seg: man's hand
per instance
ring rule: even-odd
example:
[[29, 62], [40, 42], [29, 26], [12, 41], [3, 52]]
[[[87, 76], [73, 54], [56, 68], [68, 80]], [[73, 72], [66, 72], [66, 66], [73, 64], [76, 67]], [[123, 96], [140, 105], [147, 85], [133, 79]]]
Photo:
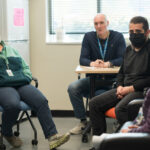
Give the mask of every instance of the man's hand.
[[104, 68], [110, 68], [110, 62], [108, 61], [106, 62], [104, 62], [103, 67]]
[[111, 67], [110, 66], [110, 62], [109, 61], [105, 62], [103, 60], [97, 59], [97, 60], [90, 63], [90, 66], [93, 67], [107, 68]]
[[103, 67], [103, 63], [104, 63], [102, 60], [98, 59], [97, 60], [90, 63], [90, 66], [93, 67], [101, 67], [102, 68]]
[[116, 94], [118, 99], [122, 99], [123, 97], [122, 93], [121, 95], [123, 88], [123, 86], [118, 86], [117, 91], [117, 93]]
[[121, 92], [121, 95], [125, 96], [126, 95], [132, 92], [134, 92], [134, 87], [132, 86], [126, 86], [125, 88], [124, 86]]
[[120, 86], [117, 88], [117, 93], [116, 94], [118, 99], [121, 99], [126, 95], [132, 92], [134, 92], [134, 87], [132, 86], [128, 86], [124, 87]]

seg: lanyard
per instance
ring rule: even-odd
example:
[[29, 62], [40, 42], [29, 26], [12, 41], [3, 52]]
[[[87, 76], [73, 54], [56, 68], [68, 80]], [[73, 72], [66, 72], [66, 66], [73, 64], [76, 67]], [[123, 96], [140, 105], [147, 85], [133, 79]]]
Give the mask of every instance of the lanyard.
[[108, 37], [105, 42], [104, 49], [103, 51], [102, 48], [99, 38], [96, 39], [98, 39], [98, 43], [101, 56], [103, 60], [104, 60], [107, 48], [108, 42], [108, 38], [110, 37]]

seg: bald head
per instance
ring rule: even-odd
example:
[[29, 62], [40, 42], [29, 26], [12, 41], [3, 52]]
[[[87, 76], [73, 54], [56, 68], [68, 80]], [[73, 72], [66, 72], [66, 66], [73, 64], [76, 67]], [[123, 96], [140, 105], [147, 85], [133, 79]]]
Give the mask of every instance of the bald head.
[[105, 20], [106, 24], [107, 22], [107, 18], [105, 14], [100, 13], [98, 14], [94, 17], [94, 23], [95, 21], [95, 20], [100, 19]]
[[109, 23], [107, 19], [106, 15], [102, 14], [97, 14], [94, 18], [94, 26], [96, 30], [97, 34], [99, 37], [100, 38], [105, 39], [107, 37], [108, 33], [107, 26], [108, 28]]

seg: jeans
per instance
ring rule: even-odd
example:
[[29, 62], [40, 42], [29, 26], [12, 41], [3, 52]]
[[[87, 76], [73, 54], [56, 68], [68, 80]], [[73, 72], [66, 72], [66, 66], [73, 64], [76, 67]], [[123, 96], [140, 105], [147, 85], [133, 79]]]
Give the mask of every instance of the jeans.
[[116, 94], [117, 90], [118, 89], [112, 89], [100, 95], [93, 97], [89, 103], [90, 117], [92, 125], [93, 133], [93, 135], [100, 135], [105, 132], [106, 132], [106, 127], [105, 112], [109, 109], [115, 106], [115, 111], [116, 117], [119, 123], [119, 124], [123, 124], [124, 122], [128, 121], [128, 108], [127, 110], [128, 103], [134, 99], [143, 98], [143, 92], [138, 91], [136, 92], [132, 92], [123, 97], [121, 100], [117, 98]]
[[17, 87], [18, 88], [10, 87], [0, 87], [0, 105], [3, 107], [4, 111], [2, 115], [2, 134], [6, 136], [11, 136], [13, 135], [12, 128], [16, 121], [20, 112], [19, 105], [20, 100], [24, 101], [27, 104], [32, 108], [32, 110], [36, 112], [37, 116], [43, 130], [43, 132], [45, 136], [45, 138], [47, 138], [57, 133], [56, 127], [53, 121], [50, 109], [48, 105], [48, 102], [44, 95], [36, 88], [34, 86], [30, 85], [23, 85], [25, 86]]
[[[68, 88], [68, 92], [70, 99], [70, 100], [72, 104], [75, 115], [76, 118], [81, 119], [86, 119], [86, 115], [83, 99], [83, 97], [89, 97], [90, 89], [90, 80], [88, 76], [87, 78], [83, 78], [76, 81], [70, 84]], [[113, 82], [114, 81], [110, 80], [107, 83], [107, 80], [104, 80], [96, 78], [95, 81], [95, 95], [98, 95], [112, 88], [111, 87], [111, 86]]]

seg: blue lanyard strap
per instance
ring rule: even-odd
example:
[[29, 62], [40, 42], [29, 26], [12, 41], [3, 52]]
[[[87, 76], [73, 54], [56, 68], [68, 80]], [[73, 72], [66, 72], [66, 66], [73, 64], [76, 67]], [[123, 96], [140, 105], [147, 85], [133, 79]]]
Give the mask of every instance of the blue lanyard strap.
[[102, 49], [102, 48], [99, 38], [96, 39], [98, 39], [98, 43], [101, 56], [103, 60], [104, 60], [107, 48], [108, 42], [109, 37], [108, 37], [105, 42], [104, 48], [104, 52]]

